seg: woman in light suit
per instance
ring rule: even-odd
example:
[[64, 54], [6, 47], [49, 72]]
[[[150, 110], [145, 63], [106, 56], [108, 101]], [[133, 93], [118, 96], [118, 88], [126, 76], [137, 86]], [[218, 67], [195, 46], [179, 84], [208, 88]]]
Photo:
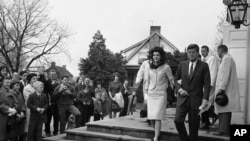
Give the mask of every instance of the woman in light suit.
[[166, 59], [166, 55], [164, 50], [160, 47], [156, 47], [152, 49], [151, 49], [149, 53], [149, 64], [150, 66], [147, 71], [148, 71], [145, 88], [147, 92], [147, 100], [148, 106], [147, 104], [148, 112], [148, 119], [151, 120], [151, 124], [154, 129], [155, 133], [155, 135], [152, 141], [158, 141], [160, 140], [161, 120], [165, 118], [165, 114], [167, 101], [167, 95], [168, 81], [170, 81], [170, 85], [173, 86], [174, 82], [174, 77], [173, 77], [171, 69], [169, 65], [165, 64]]

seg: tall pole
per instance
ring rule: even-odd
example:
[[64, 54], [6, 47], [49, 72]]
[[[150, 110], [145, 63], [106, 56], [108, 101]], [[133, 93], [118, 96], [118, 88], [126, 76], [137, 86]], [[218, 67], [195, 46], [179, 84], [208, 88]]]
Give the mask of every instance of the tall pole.
[[[247, 61], [246, 59], [247, 65], [246, 63], [247, 67], [246, 76], [247, 76], [246, 81], [246, 85], [245, 102], [245, 107], [244, 111], [245, 123], [246, 124], [250, 125], [250, 110], [249, 112], [250, 108], [250, 94], [249, 96], [250, 92], [250, 26], [248, 26], [247, 31]], [[250, 8], [248, 8], [247, 13], [247, 23], [249, 23], [250, 21]], [[250, 0], [247, 0], [248, 4], [250, 4]]]

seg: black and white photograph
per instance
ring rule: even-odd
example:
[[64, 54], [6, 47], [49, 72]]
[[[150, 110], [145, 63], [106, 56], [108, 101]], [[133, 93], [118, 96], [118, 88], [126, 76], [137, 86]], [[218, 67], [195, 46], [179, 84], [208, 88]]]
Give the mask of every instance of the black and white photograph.
[[238, 141], [243, 141], [250, 136], [250, 8], [250, 0], [0, 0], [0, 141]]

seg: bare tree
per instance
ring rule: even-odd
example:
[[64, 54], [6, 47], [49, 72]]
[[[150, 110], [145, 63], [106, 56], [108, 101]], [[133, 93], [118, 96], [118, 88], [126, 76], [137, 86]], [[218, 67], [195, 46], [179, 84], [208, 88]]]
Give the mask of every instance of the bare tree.
[[48, 56], [61, 53], [65, 53], [68, 55], [66, 50], [64, 48], [65, 42], [69, 35], [65, 28], [58, 25], [55, 20], [50, 19], [48, 15], [48, 0], [2, 0], [2, 4], [0, 6], [0, 47], [1, 45], [0, 53], [1, 59], [0, 63], [4, 64], [8, 66], [12, 72], [17, 71], [22, 67], [27, 69], [37, 60], [42, 61], [40, 60], [48, 61]]
[[223, 30], [224, 26], [228, 26], [229, 25], [227, 14], [227, 8], [226, 6], [223, 12], [222, 12], [220, 16], [218, 16], [219, 22], [217, 25], [217, 32], [215, 41], [215, 45], [217, 48], [217, 46], [222, 44], [223, 42]]

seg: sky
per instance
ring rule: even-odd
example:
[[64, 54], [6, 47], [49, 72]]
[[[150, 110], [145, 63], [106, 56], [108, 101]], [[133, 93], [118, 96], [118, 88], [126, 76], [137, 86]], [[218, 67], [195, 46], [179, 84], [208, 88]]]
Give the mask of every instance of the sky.
[[49, 16], [57, 21], [61, 26], [66, 26], [71, 34], [66, 46], [71, 56], [70, 60], [64, 55], [58, 55], [53, 58], [57, 65], [67, 65], [67, 69], [75, 76], [79, 75], [78, 64], [81, 58], [86, 58], [89, 47], [89, 44], [93, 41], [93, 37], [97, 30], [100, 30], [106, 40], [106, 45], [112, 52], [118, 52], [144, 39], [149, 36], [150, 25], [161, 26], [161, 34], [165, 37], [181, 51], [191, 43], [195, 43], [199, 45], [207, 45], [212, 48], [214, 47], [217, 30], [216, 29], [219, 22], [218, 16], [221, 16], [223, 11], [225, 11], [225, 7], [222, 0], [49, 0]]

